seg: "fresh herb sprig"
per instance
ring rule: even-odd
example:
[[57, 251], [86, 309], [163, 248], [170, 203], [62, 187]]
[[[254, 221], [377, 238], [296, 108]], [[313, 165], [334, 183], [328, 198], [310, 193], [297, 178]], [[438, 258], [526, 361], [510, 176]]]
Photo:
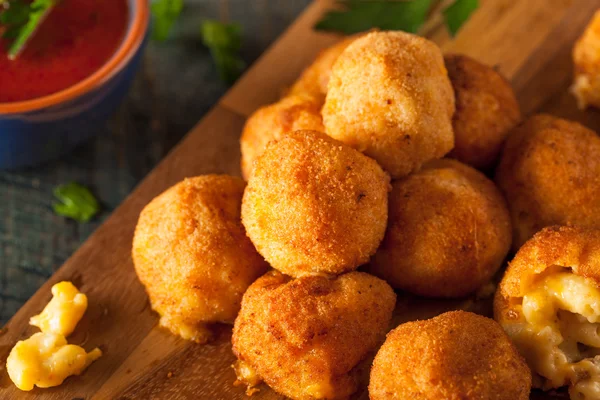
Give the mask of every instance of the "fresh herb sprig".
[[342, 0], [338, 2], [344, 9], [327, 12], [315, 26], [316, 30], [336, 31], [348, 34], [361, 32], [376, 28], [384, 30], [402, 30], [408, 32], [415, 33], [424, 22], [432, 0], [393, 1], [375, 0]]
[[[432, 10], [439, 10], [440, 0], [338, 0], [339, 5], [344, 9], [329, 11], [314, 27], [319, 30], [334, 31], [351, 34], [377, 28], [385, 30], [402, 30], [416, 34], [431, 15]], [[203, 22], [201, 27], [202, 41], [209, 49], [222, 80], [228, 83], [233, 82], [245, 68], [245, 64], [239, 53], [241, 46], [241, 30], [238, 24], [225, 24], [218, 21], [209, 20]], [[183, 10], [183, 0], [156, 0], [151, 4], [154, 18], [154, 28], [153, 37], [160, 41], [166, 40], [174, 23]], [[479, 6], [479, 0], [454, 0], [450, 5], [442, 8], [442, 14], [450, 33], [454, 35]]]
[[454, 36], [465, 22], [467, 21], [470, 16], [479, 6], [479, 0], [457, 0], [445, 9], [442, 12], [447, 26], [450, 33]]
[[[212, 57], [219, 74], [222, 80], [227, 83], [232, 83], [241, 73], [246, 65], [242, 58], [239, 55], [242, 40], [241, 27], [237, 24], [227, 24], [213, 20], [207, 20], [202, 22], [200, 30], [203, 44], [209, 48]], [[165, 41], [169, 36], [174, 24], [182, 12], [184, 5], [184, 0], [154, 0], [151, 5], [154, 24], [152, 36], [154, 40], [161, 41]]]
[[171, 29], [177, 19], [183, 10], [184, 4], [183, 0], [157, 0], [151, 3], [151, 10], [154, 21], [152, 36], [153, 39], [159, 41], [165, 41], [168, 37]]
[[11, 42], [7, 52], [9, 59], [16, 59], [23, 49], [50, 11], [56, 4], [60, 0], [36, 0], [29, 2], [22, 0], [0, 0], [0, 25], [4, 30], [2, 34], [2, 39], [7, 39]]
[[[439, 1], [433, 0], [338, 0], [338, 4], [342, 9], [327, 12], [315, 26], [316, 30], [333, 31], [350, 34], [366, 31], [375, 28], [386, 30], [400, 30], [415, 33], [424, 25], [433, 10], [438, 8]], [[462, 25], [478, 7], [478, 0], [456, 0], [441, 11], [449, 31], [453, 36], [459, 30]]]
[[201, 26], [201, 34], [204, 45], [209, 48], [218, 71], [222, 80], [228, 83], [234, 82], [239, 76], [246, 66], [244, 61], [239, 55], [239, 51], [242, 43], [241, 28], [238, 24], [226, 24], [213, 20], [204, 20]]
[[80, 222], [88, 222], [95, 215], [99, 212], [100, 207], [98, 202], [89, 189], [75, 182], [59, 186], [54, 189], [53, 194], [60, 201], [53, 204], [53, 210], [58, 215], [70, 218]]

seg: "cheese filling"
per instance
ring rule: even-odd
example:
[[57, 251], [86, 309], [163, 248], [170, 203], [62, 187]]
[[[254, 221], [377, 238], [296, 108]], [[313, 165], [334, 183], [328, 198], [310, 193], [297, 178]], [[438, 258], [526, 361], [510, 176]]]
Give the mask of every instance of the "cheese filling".
[[59, 282], [52, 287], [53, 297], [40, 314], [32, 317], [29, 321], [31, 325], [39, 327], [42, 332], [34, 334], [28, 339], [19, 341], [12, 349], [6, 361], [6, 368], [10, 378], [18, 388], [24, 391], [30, 391], [35, 387], [46, 388], [60, 385], [68, 376], [80, 374], [94, 361], [102, 355], [101, 349], [96, 348], [88, 353], [81, 347], [67, 343], [66, 336], [72, 333], [85, 312], [88, 304], [86, 295], [82, 294], [71, 282]]
[[[236, 374], [237, 379], [234, 385], [245, 385], [247, 388], [246, 393], [249, 397], [260, 390], [255, 387], [263, 382], [262, 379], [254, 368], [248, 363], [238, 359], [232, 366]], [[335, 397], [335, 389], [331, 384], [325, 381], [316, 382], [306, 385], [304, 389], [305, 394], [312, 399], [329, 399]], [[306, 377], [310, 382], [315, 378], [311, 376]]]
[[212, 333], [210, 329], [205, 325], [201, 323], [198, 323], [194, 325], [184, 323], [180, 319], [174, 318], [167, 314], [162, 316], [159, 321], [159, 325], [167, 329], [176, 335], [178, 335], [184, 339], [193, 341], [202, 344], [210, 340]]
[[545, 390], [569, 385], [569, 393], [572, 400], [600, 399], [600, 289], [591, 279], [576, 275], [561, 269], [542, 278], [522, 299], [522, 304], [512, 308], [520, 314], [518, 320], [504, 324], [505, 329], [527, 361], [533, 372], [538, 374], [540, 379], [535, 384]]
[[40, 314], [30, 318], [30, 324], [37, 327], [44, 333], [53, 333], [65, 336], [69, 336], [74, 330], [76, 326], [83, 316], [87, 308], [88, 303], [86, 295], [82, 293], [70, 282], [64, 281], [54, 285], [51, 290], [53, 297]]
[[102, 352], [97, 348], [88, 353], [80, 346], [68, 344], [64, 336], [52, 333], [36, 333], [26, 340], [20, 341], [13, 348], [7, 359], [6, 368], [11, 379], [18, 388], [24, 391], [32, 390], [34, 386], [44, 388], [58, 386], [69, 376], [81, 374], [90, 364], [101, 356]]
[[241, 360], [237, 360], [232, 366], [235, 372], [237, 379], [234, 383], [234, 385], [245, 385], [247, 388], [246, 393], [249, 397], [260, 390], [255, 387], [262, 383], [262, 379], [254, 369], [247, 363]]

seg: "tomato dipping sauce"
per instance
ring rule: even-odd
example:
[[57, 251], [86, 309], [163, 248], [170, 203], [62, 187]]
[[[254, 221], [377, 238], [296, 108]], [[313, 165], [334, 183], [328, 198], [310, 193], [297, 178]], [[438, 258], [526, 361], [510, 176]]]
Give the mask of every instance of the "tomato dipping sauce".
[[29, 100], [49, 95], [65, 89], [78, 83], [91, 75], [105, 64], [117, 50], [124, 38], [128, 20], [128, 7], [127, 0], [61, 0], [50, 12], [19, 56], [14, 60], [8, 59], [7, 52], [10, 44], [7, 40], [0, 41], [0, 103], [8, 103]]

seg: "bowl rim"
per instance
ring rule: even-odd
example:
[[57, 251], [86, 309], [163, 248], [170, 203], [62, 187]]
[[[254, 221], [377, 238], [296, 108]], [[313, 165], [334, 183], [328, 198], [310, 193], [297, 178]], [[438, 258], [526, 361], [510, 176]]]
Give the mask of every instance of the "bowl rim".
[[125, 37], [116, 51], [101, 67], [89, 76], [81, 81], [60, 91], [38, 98], [18, 102], [0, 103], [0, 116], [8, 114], [15, 114], [35, 111], [67, 102], [75, 98], [85, 94], [100, 86], [124, 68], [139, 48], [144, 40], [149, 25], [150, 13], [148, 0], [133, 0], [134, 8], [129, 11], [133, 13], [133, 19], [129, 24]]

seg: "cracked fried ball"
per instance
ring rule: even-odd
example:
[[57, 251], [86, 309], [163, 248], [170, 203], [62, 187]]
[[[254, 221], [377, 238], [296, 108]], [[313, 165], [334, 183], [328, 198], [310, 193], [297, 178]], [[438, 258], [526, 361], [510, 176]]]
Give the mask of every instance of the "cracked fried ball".
[[506, 197], [511, 214], [513, 230], [513, 250], [517, 250], [538, 231], [544, 227], [554, 225], [574, 225], [600, 228], [600, 137], [594, 132], [577, 123], [546, 115], [538, 115], [530, 118], [512, 132], [507, 141], [496, 174], [496, 182]]
[[577, 41], [573, 49], [574, 75], [574, 82], [571, 89], [577, 100], [579, 108], [584, 109], [589, 106], [600, 108], [600, 9], [594, 15], [583, 34]]
[[268, 265], [256, 251], [246, 235], [240, 219], [240, 206], [245, 183], [242, 179], [223, 175], [207, 175], [187, 179], [175, 185], [151, 201], [141, 212], [133, 240], [132, 256], [138, 277], [145, 287], [152, 307], [160, 316], [160, 325], [185, 339], [204, 342], [210, 338], [209, 325], [219, 322], [232, 323], [238, 312], [243, 294], [249, 285], [257, 278], [266, 272]]
[[369, 390], [370, 400], [483, 400], [528, 400], [531, 386], [531, 372], [501, 327], [493, 320], [473, 313], [461, 311], [452, 311], [428, 320], [405, 323], [389, 333], [385, 342], [376, 355], [371, 372]]
[[418, 36], [406, 33], [389, 31], [370, 33], [352, 42], [339, 57], [333, 67], [325, 104], [322, 111], [326, 133], [373, 158], [394, 178], [400, 178], [419, 169], [424, 162], [445, 156], [453, 147], [452, 116], [454, 112], [454, 94], [445, 68], [441, 51], [433, 42]]
[[455, 160], [445, 159], [431, 162], [420, 171], [402, 180], [394, 181], [389, 199], [388, 226], [384, 240], [370, 264], [370, 272], [386, 280], [391, 286], [429, 297], [460, 297], [471, 293], [489, 281], [502, 264], [510, 248], [511, 238], [510, 217], [504, 199], [495, 185], [480, 172]]
[[568, 386], [571, 400], [591, 400], [600, 398], [600, 302], [600, 230], [586, 228], [553, 226], [545, 228], [524, 244], [510, 264], [499, 286], [494, 303], [494, 317], [503, 327], [527, 361], [534, 374], [534, 386], [545, 390]]
[[247, 180], [250, 175], [255, 159], [262, 154], [268, 142], [279, 139], [288, 132], [300, 130], [312, 130], [324, 132], [322, 117], [320, 112], [321, 106], [314, 98], [303, 94], [287, 96], [274, 104], [260, 108], [247, 119], [240, 141], [241, 149], [241, 168], [243, 177]]
[[503, 144], [511, 129], [515, 127], [521, 118], [519, 106], [512, 88], [506, 79], [492, 68], [464, 55], [452, 54], [445, 56], [445, 64], [454, 90], [456, 102], [456, 110], [453, 117], [453, 127], [455, 138], [455, 148], [450, 152], [450, 156], [481, 170], [489, 170], [496, 166]]
[[295, 277], [313, 273], [338, 274], [353, 270], [367, 261], [376, 250], [383, 237], [387, 220], [388, 192], [390, 188], [389, 177], [374, 160], [322, 133], [310, 131], [299, 131], [288, 134], [280, 140], [269, 143], [262, 156], [258, 158], [244, 194], [242, 205], [242, 220], [250, 239], [273, 268]]
[[234, 365], [239, 381], [251, 387], [263, 381], [276, 391], [292, 399], [303, 400], [326, 399], [344, 399], [357, 390], [360, 369], [356, 366], [369, 355], [382, 340], [387, 331], [395, 304], [396, 297], [393, 291], [384, 281], [362, 272], [353, 272], [330, 279], [322, 276], [308, 276], [293, 280], [273, 270], [252, 284], [244, 296], [240, 313], [235, 322], [232, 340], [234, 352], [239, 361]]
[[321, 105], [324, 103], [332, 68], [339, 55], [357, 38], [364, 34], [358, 34], [347, 37], [330, 47], [321, 51], [312, 64], [305, 69], [299, 79], [293, 84], [288, 93], [289, 95], [302, 94], [311, 96]]

